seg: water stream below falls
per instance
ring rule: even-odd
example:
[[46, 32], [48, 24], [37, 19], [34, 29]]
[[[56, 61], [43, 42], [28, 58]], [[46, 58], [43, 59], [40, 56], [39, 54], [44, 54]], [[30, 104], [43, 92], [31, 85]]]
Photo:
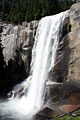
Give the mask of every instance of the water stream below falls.
[[[44, 101], [46, 90], [45, 84], [48, 79], [48, 74], [52, 67], [54, 67], [55, 60], [56, 56], [56, 52], [58, 47], [59, 41], [62, 35], [63, 22], [64, 22], [66, 12], [62, 12], [62, 13], [52, 16], [49, 16], [42, 18], [38, 26], [38, 28], [36, 34], [35, 41], [32, 52], [32, 57], [31, 68], [30, 77], [13, 89], [13, 93], [14, 91], [13, 98], [9, 100], [3, 101], [0, 102], [0, 116], [1, 116], [0, 120], [29, 120], [29, 118], [36, 114], [37, 111], [43, 106], [44, 102]], [[20, 99], [18, 96], [17, 87], [22, 87], [24, 88], [23, 91], [25, 93]], [[14, 93], [15, 94], [17, 93], [16, 97], [14, 98]], [[26, 92], [27, 90], [27, 94]]]

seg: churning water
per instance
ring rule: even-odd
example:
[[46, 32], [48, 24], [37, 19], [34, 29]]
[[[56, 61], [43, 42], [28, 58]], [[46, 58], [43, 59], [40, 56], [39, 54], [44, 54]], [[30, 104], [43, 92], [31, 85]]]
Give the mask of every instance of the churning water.
[[[54, 67], [54, 66], [56, 55], [57, 50], [60, 38], [61, 38], [62, 32], [63, 24], [65, 17], [66, 12], [62, 12], [62, 13], [52, 16], [50, 16], [42, 18], [38, 26], [37, 32], [36, 34], [34, 46], [32, 51], [32, 55], [31, 70], [30, 77], [24, 81], [24, 82], [17, 86], [19, 87], [23, 86], [25, 88], [24, 90], [25, 92], [27, 88], [27, 93], [26, 95], [24, 94], [21, 98], [17, 97], [13, 98], [12, 99], [5, 102], [6, 101], [0, 103], [0, 110], [1, 120], [7, 120], [7, 118], [11, 120], [26, 120], [30, 118], [34, 115], [35, 115], [38, 110], [43, 106], [45, 95], [46, 90], [45, 87], [46, 80], [48, 79], [48, 74], [52, 67]], [[15, 88], [14, 91], [15, 92], [16, 92]]]

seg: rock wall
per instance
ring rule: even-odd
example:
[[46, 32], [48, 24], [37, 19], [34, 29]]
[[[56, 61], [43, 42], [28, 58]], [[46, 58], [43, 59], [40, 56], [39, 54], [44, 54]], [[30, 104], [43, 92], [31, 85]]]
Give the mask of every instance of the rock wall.
[[[62, 40], [63, 44], [61, 43], [59, 44], [59, 49], [58, 47], [56, 61], [54, 69], [51, 70], [50, 77], [53, 77], [50, 79], [54, 79], [54, 81], [62, 82], [63, 81], [67, 79], [68, 80], [79, 80], [80, 74], [79, 63], [80, 65], [79, 58], [80, 60], [80, 55], [79, 51], [80, 51], [79, 45], [80, 37], [80, 3], [75, 3], [77, 4], [72, 5], [70, 9], [70, 11], [68, 11], [68, 13], [64, 22], [63, 33], [62, 33], [63, 35], [60, 41], [60, 43]], [[25, 22], [23, 22], [22, 25], [16, 25], [16, 26], [9, 24], [0, 23], [0, 29], [1, 27], [3, 31], [1, 34], [1, 38], [4, 50], [3, 48], [4, 61], [5, 59], [7, 66], [9, 62], [11, 60], [13, 60], [14, 62], [15, 57], [20, 56], [19, 58], [24, 62], [26, 73], [29, 73], [30, 69], [31, 55], [32, 47], [34, 42], [34, 38], [36, 33], [36, 29], [38, 25], [38, 21], [33, 21], [29, 23]], [[71, 32], [68, 32], [67, 29], [67, 25], [70, 24], [71, 26]], [[60, 54], [61, 52], [61, 56]], [[58, 61], [60, 62], [57, 62]]]
[[66, 20], [66, 23], [64, 20], [64, 26], [63, 31], [65, 31], [65, 34], [63, 34], [63, 37], [61, 41], [62, 41], [59, 45], [57, 52], [57, 54], [55, 66], [52, 70], [52, 78], [53, 82], [54, 80], [58, 82], [69, 81], [73, 80], [77, 81], [75, 80], [80, 80], [80, 1], [79, 3], [73, 4], [70, 9], [69, 12], [69, 14], [67, 15], [69, 15]]
[[[68, 48], [66, 48], [68, 44], [68, 42], [67, 41], [63, 39], [68, 32], [67, 30], [67, 26], [69, 23], [69, 9], [66, 13], [66, 17], [65, 17], [62, 31], [62, 35], [60, 39], [59, 38], [59, 42], [57, 52], [55, 64], [55, 66], [51, 69], [49, 79], [50, 77], [51, 81], [59, 82], [63, 82], [64, 76], [68, 75], [67, 74], [65, 69], [66, 67], [67, 69], [67, 65], [68, 63], [64, 60], [66, 55], [66, 57], [69, 57], [65, 54], [65, 50]], [[64, 66], [65, 64], [65, 67]]]
[[[64, 22], [63, 33], [62, 33], [63, 35], [60, 41], [61, 42], [59, 45], [57, 52], [57, 54], [55, 66], [51, 71], [50, 73], [50, 77], [53, 81], [62, 82], [66, 80], [68, 81], [75, 80], [80, 80], [80, 3], [75, 3], [77, 4], [72, 5], [69, 12], [67, 13], [69, 13], [66, 17], [65, 21]], [[24, 63], [24, 67], [25, 67], [26, 74], [29, 74], [30, 68], [31, 57], [31, 53], [34, 41], [34, 38], [36, 33], [36, 29], [38, 26], [38, 22], [40, 21], [33, 21], [29, 23], [25, 22], [23, 22], [22, 25], [15, 25], [15, 26], [10, 24], [0, 23], [0, 31], [2, 31], [1, 34], [1, 38], [3, 47], [3, 51], [4, 59], [6, 63], [7, 67], [9, 65], [10, 67], [15, 68], [18, 62], [19, 66], [20, 65]], [[70, 25], [71, 25], [71, 32], [67, 30], [67, 26]], [[11, 65], [11, 61], [15, 61], [16, 58], [17, 63], [15, 64]], [[14, 82], [15, 78], [14, 80], [13, 78], [13, 84]], [[13, 70], [12, 70], [12, 74], [13, 74]], [[21, 68], [20, 68], [21, 70], [23, 69]], [[60, 57], [59, 55], [60, 53]], [[60, 62], [57, 62], [58, 61]], [[14, 70], [15, 72], [15, 69]], [[18, 81], [19, 83], [19, 80]]]
[[15, 26], [11, 24], [0, 23], [0, 28], [2, 28], [1, 38], [3, 47], [4, 48], [3, 51], [4, 59], [7, 65], [8, 65], [9, 61], [12, 60], [14, 61], [15, 57], [16, 59], [17, 54], [21, 56], [21, 58], [23, 61], [25, 66], [26, 72], [29, 72], [30, 64], [31, 56], [31, 52], [34, 41], [34, 38], [36, 33], [36, 29], [38, 25], [38, 21], [33, 21], [29, 23], [25, 22], [23, 22], [22, 25], [15, 25]]
[[71, 27], [71, 32], [70, 32], [64, 37], [64, 41], [68, 41], [68, 43], [66, 44], [65, 55], [66, 53], [65, 60], [65, 65], [67, 60], [68, 65], [67, 63], [67, 80], [80, 80], [80, 3], [77, 3], [71, 6], [69, 15]]
[[[76, 96], [79, 94], [80, 96], [80, 1], [79, 3], [73, 4], [70, 9], [69, 14], [69, 18], [67, 22], [67, 25], [65, 27], [65, 31], [67, 28], [66, 34], [64, 34], [64, 36], [61, 41], [62, 41], [62, 45], [60, 44], [58, 48], [57, 53], [56, 61], [59, 60], [60, 59], [57, 63], [55, 63], [55, 67], [53, 68], [51, 73], [52, 77], [52, 82], [48, 83], [47, 82], [46, 88], [48, 92], [47, 93], [46, 98], [48, 102], [47, 107], [48, 107], [54, 110], [54, 108], [57, 108], [57, 106], [65, 105], [66, 103], [66, 106], [69, 105], [75, 105], [80, 104], [79, 102], [78, 104], [79, 99], [80, 98]], [[69, 109], [66, 107], [64, 108], [64, 112], [66, 109], [68, 113], [74, 110], [72, 107], [71, 111], [69, 111], [70, 107], [69, 108]], [[61, 53], [61, 59], [59, 58], [59, 53]], [[71, 30], [70, 28], [68, 29], [69, 26], [71, 26]], [[56, 107], [54, 106], [55, 104], [56, 106]], [[55, 80], [56, 82], [53, 81]], [[74, 93], [74, 98], [73, 96]], [[58, 109], [59, 111], [59, 108]]]
[[3, 56], [4, 58], [0, 60], [4, 60], [2, 62], [4, 63], [3, 68], [4, 72], [0, 73], [0, 95], [1, 95], [5, 96], [7, 92], [8, 93], [11, 89], [12, 91], [13, 86], [17, 85], [16, 84], [21, 82], [29, 76], [30, 68], [31, 57], [32, 49], [34, 41], [35, 33], [36, 35], [36, 30], [38, 25], [38, 21], [33, 21], [29, 23], [25, 22], [23, 22], [22, 25], [16, 25], [8, 24], [0, 22], [0, 39], [2, 43], [2, 50], [0, 54], [1, 55], [3, 50]]

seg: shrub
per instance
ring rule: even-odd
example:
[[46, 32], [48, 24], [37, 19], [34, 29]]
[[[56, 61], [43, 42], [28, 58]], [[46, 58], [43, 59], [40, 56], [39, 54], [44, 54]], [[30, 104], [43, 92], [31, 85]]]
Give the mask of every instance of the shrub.
[[67, 27], [67, 32], [71, 32], [71, 24], [68, 24]]

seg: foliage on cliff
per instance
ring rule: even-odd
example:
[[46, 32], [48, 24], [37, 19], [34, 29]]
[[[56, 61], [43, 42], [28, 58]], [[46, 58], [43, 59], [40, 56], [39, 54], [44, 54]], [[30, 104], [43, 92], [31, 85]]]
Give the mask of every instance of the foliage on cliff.
[[1, 18], [4, 22], [5, 21], [17, 24], [17, 23], [21, 23], [21, 22], [26, 20], [29, 21], [33, 20], [34, 19], [39, 19], [44, 16], [48, 15], [52, 15], [60, 12], [70, 8], [70, 7], [73, 3], [73, 1], [72, 0], [68, 0], [60, 1], [60, 2], [57, 0], [0, 0], [0, 20]]

